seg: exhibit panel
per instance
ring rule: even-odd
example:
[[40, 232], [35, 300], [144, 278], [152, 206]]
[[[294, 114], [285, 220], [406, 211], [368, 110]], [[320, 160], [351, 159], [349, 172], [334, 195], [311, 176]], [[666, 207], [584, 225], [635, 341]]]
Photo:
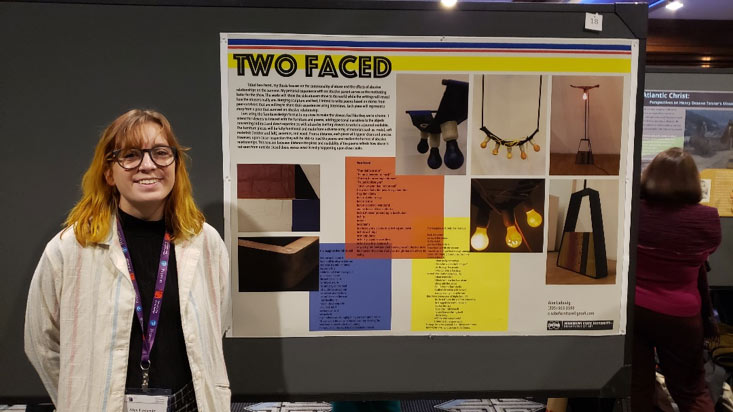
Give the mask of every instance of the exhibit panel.
[[710, 285], [714, 287], [733, 287], [733, 278], [727, 269], [733, 254], [733, 180], [733, 81], [729, 70], [693, 70], [652, 68], [646, 76], [648, 85], [644, 93], [644, 128], [641, 152], [641, 171], [656, 154], [670, 147], [679, 147], [691, 154], [700, 171], [703, 194], [702, 204], [716, 208], [721, 217], [722, 243], [709, 258], [711, 270], [708, 274]]
[[309, 34], [225, 33], [221, 35], [222, 116], [225, 181], [225, 236], [232, 252], [233, 337], [306, 337], [344, 335], [609, 335], [625, 333], [629, 256], [630, 220], [638, 40], [620, 40], [399, 36], [342, 36]]
[[[235, 275], [240, 309], [265, 315], [266, 322], [241, 325], [250, 338], [227, 338], [223, 341], [233, 400], [376, 399], [533, 395], [622, 396], [628, 392], [629, 335], [622, 334], [627, 281], [633, 283], [635, 213], [619, 209], [628, 204], [634, 178], [620, 177], [632, 168], [641, 137], [640, 117], [632, 115], [634, 78], [642, 90], [647, 6], [640, 4], [596, 5], [462, 2], [451, 11], [429, 2], [246, 2], [168, 2], [153, 7], [131, 2], [0, 3], [0, 43], [9, 64], [0, 66], [2, 82], [0, 135], [7, 136], [0, 165], [7, 175], [15, 175], [32, 161], [43, 166], [3, 183], [6, 238], [0, 250], [9, 275], [0, 291], [0, 321], [6, 334], [0, 344], [0, 363], [15, 373], [0, 376], [0, 403], [30, 403], [49, 399], [23, 352], [23, 313], [30, 278], [39, 256], [80, 194], [76, 189], [104, 124], [131, 107], [151, 108], [165, 113], [191, 157], [190, 171], [196, 202], [219, 233], [231, 232], [232, 259], [239, 260], [240, 239], [246, 259], [279, 269], [277, 277]], [[387, 143], [352, 152], [246, 158], [233, 167], [227, 121], [228, 100], [223, 101], [222, 67], [236, 67], [236, 59], [222, 63], [221, 33], [261, 33], [315, 33], [307, 39], [348, 36], [358, 42], [369, 38], [417, 40], [424, 39], [510, 43], [611, 45], [631, 48], [633, 57], [574, 52], [569, 62], [627, 60], [624, 70], [558, 70], [551, 64], [524, 70], [453, 66], [434, 71], [400, 69], [397, 64], [386, 78], [356, 78], [352, 84], [383, 85], [385, 107], [373, 112], [391, 115]], [[614, 302], [608, 315], [619, 317], [610, 330], [546, 330], [549, 305], [546, 293], [583, 294], [595, 288], [609, 290]], [[488, 245], [484, 252], [470, 251], [471, 240], [487, 206], [472, 208], [473, 189], [492, 192], [492, 186], [532, 200], [532, 208], [516, 207], [517, 233], [525, 235], [519, 252], [491, 251], [508, 241], [502, 213], [489, 212]], [[562, 76], [574, 80], [567, 87], [566, 129], [579, 141], [589, 136], [593, 158], [619, 165], [619, 175], [604, 175], [592, 164], [574, 163], [577, 154], [552, 150], [553, 87]], [[623, 78], [621, 132], [629, 145], [608, 153], [592, 130], [606, 122], [595, 117], [607, 79]], [[459, 271], [471, 298], [488, 305], [441, 306], [461, 321], [435, 315], [435, 297], [414, 299], [417, 290], [435, 285], [435, 274]], [[358, 225], [347, 225], [347, 214], [356, 221], [364, 200], [398, 207], [422, 223], [417, 252], [408, 234], [384, 229], [404, 225], [398, 214], [394, 224], [370, 206], [365, 223], [379, 226], [375, 241], [359, 241]], [[427, 142], [423, 143], [420, 116], [438, 110], [449, 87], [447, 102], [467, 92], [467, 118], [439, 132], [427, 123]], [[588, 195], [582, 198], [575, 227], [562, 242], [571, 196], [587, 187], [598, 192], [603, 225], [595, 225]], [[603, 226], [607, 276], [593, 277], [568, 269], [595, 268], [597, 235], [583, 234]], [[322, 84], [349, 84], [339, 69], [340, 56], [361, 54], [350, 51], [317, 53], [319, 64], [330, 53], [338, 77]], [[552, 154], [572, 155], [571, 170], [582, 170], [578, 175], [551, 172]], [[603, 30], [590, 32], [583, 28], [587, 12], [603, 15]], [[580, 259], [556, 261], [563, 243], [580, 249]], [[486, 263], [506, 270], [490, 282], [481, 274]], [[528, 55], [562, 61], [569, 54], [564, 50]], [[601, 86], [591, 90], [587, 122], [582, 90], [570, 86]], [[365, 184], [391, 189], [363, 199]], [[464, 160], [445, 154], [451, 135]], [[614, 235], [607, 206], [614, 203], [619, 224]], [[431, 132], [442, 163], [430, 158]], [[447, 276], [444, 293], [452, 294], [457, 282]], [[303, 71], [306, 52], [292, 52]], [[496, 142], [481, 127], [505, 142], [493, 156]], [[486, 196], [495, 207], [505, 203], [490, 193]], [[548, 265], [561, 270], [562, 276], [549, 276]], [[318, 279], [314, 278], [314, 252], [318, 254]], [[358, 71], [358, 64], [344, 63], [347, 72]], [[321, 283], [329, 282], [328, 296], [321, 295]], [[524, 144], [525, 160], [517, 143], [532, 135]], [[433, 51], [418, 51], [413, 55], [429, 57]], [[254, 315], [240, 312], [239, 323]], [[528, 324], [538, 332], [522, 332]], [[431, 193], [422, 198], [404, 194]], [[596, 163], [610, 172], [609, 163]], [[254, 54], [283, 54], [261, 50]], [[324, 65], [313, 68], [316, 77]]]

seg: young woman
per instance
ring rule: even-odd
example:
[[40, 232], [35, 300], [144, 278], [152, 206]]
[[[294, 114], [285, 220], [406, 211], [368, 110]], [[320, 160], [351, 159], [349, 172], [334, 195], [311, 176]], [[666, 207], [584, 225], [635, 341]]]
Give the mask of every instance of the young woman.
[[134, 395], [141, 393], [163, 399], [169, 411], [222, 411], [230, 409], [230, 390], [222, 349], [222, 338], [228, 323], [229, 297], [229, 261], [225, 245], [216, 230], [207, 224], [194, 202], [184, 160], [185, 149], [178, 142], [167, 119], [155, 111], [131, 110], [113, 121], [102, 134], [90, 166], [82, 180], [83, 196], [69, 214], [64, 229], [48, 243], [31, 281], [26, 313], [25, 351], [41, 378], [58, 411], [123, 411], [145, 398]]
[[721, 243], [721, 226], [717, 209], [698, 204], [701, 199], [700, 175], [692, 157], [677, 147], [658, 154], [642, 173], [636, 280], [632, 369], [632, 410], [636, 412], [653, 411], [653, 400], [655, 376], [654, 348], [656, 350], [668, 389], [681, 410], [686, 412], [713, 411], [714, 407], [704, 380], [703, 355], [703, 342], [705, 337], [703, 313], [710, 312], [704, 302], [709, 302], [705, 265], [706, 259]]

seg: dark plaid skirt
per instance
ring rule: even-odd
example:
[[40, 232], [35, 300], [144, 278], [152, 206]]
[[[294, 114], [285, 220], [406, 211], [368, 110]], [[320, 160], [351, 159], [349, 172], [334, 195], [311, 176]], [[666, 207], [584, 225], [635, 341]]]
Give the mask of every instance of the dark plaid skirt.
[[190, 382], [176, 392], [169, 398], [167, 412], [198, 412], [195, 396], [194, 387], [192, 382]]

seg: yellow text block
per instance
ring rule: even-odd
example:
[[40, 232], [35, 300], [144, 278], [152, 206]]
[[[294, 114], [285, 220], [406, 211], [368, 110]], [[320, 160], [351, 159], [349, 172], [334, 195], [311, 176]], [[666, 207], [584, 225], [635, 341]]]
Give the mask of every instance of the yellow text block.
[[446, 218], [444, 232], [444, 257], [440, 259], [413, 259], [412, 264], [412, 311], [411, 330], [416, 331], [506, 331], [508, 326], [508, 315], [510, 268], [510, 255], [506, 253], [479, 253], [469, 252], [469, 218]]

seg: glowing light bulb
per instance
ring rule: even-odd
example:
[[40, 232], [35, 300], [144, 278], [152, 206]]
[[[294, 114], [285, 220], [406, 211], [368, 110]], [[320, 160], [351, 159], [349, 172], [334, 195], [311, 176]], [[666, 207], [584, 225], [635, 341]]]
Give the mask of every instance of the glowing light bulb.
[[583, 95], [583, 100], [587, 100], [588, 97], [587, 92], [584, 92]]
[[512, 148], [511, 146], [507, 146], [507, 158], [510, 159], [512, 158]]
[[535, 152], [539, 152], [540, 150], [540, 145], [533, 143], [533, 148]]
[[505, 240], [507, 245], [511, 248], [515, 248], [519, 247], [522, 243], [522, 237], [520, 233], [519, 233], [514, 225], [512, 225], [507, 227]]
[[479, 251], [483, 251], [488, 247], [489, 243], [489, 238], [487, 232], [487, 227], [477, 226], [470, 240], [471, 246], [474, 250]]
[[527, 224], [531, 227], [535, 228], [540, 226], [542, 223], [542, 217], [538, 212], [533, 209], [530, 209], [530, 210], [526, 212], [527, 218]]
[[483, 141], [480, 143], [480, 147], [485, 149], [487, 146], [487, 141]]
[[521, 155], [520, 154], [521, 159], [525, 160], [527, 157], [527, 155], [524, 148], [524, 145], [520, 145], [520, 149]]

